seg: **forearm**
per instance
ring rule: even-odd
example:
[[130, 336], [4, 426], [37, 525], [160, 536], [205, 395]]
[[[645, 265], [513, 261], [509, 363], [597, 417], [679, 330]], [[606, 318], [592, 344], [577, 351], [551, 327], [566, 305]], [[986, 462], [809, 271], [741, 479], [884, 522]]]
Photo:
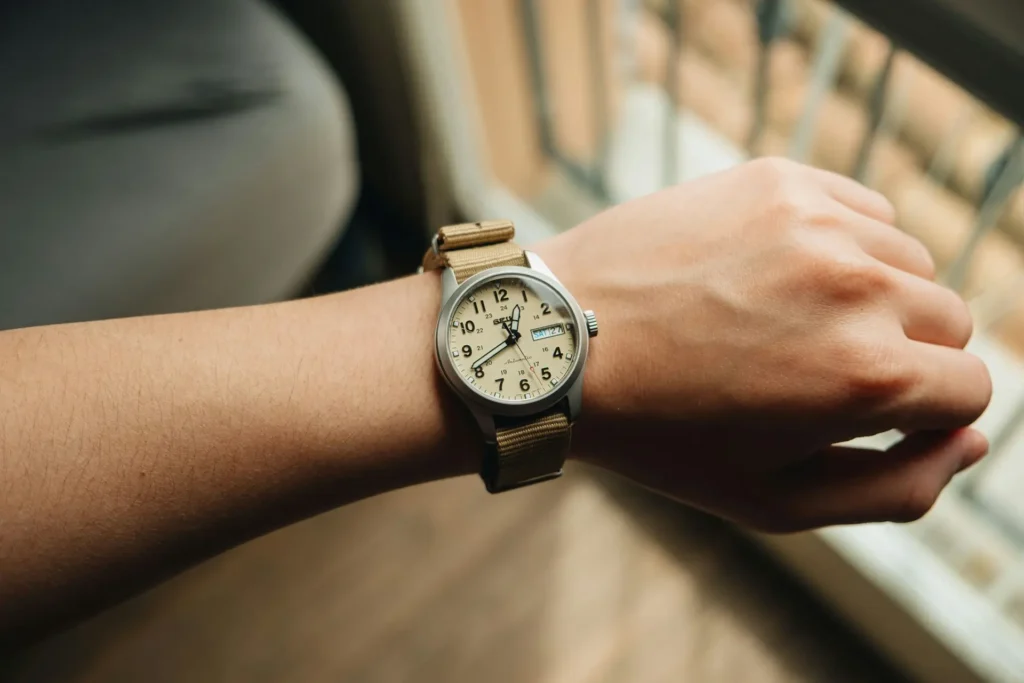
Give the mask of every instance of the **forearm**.
[[434, 367], [431, 340], [440, 298], [437, 275], [425, 275], [339, 295], [270, 306], [19, 330], [0, 334], [0, 644], [16, 630], [91, 610], [181, 568], [272, 529], [352, 500], [432, 479], [469, 473], [476, 469], [471, 423], [441, 384]]
[[[982, 361], [963, 350], [973, 330], [969, 309], [957, 295], [933, 282], [934, 264], [922, 246], [893, 227], [892, 208], [884, 198], [844, 178], [779, 160], [762, 160], [617, 207], [541, 245], [543, 259], [581, 303], [600, 312], [603, 332], [587, 354], [582, 416], [573, 428], [573, 453], [662, 492], [739, 522], [775, 532], [833, 524], [916, 519], [925, 513], [952, 477], [982, 457], [988, 445], [980, 433], [962, 429], [983, 414], [991, 395], [991, 381]], [[424, 275], [337, 296], [255, 308], [0, 333], [0, 651], [11, 633], [95, 607], [255, 535], [356, 498], [423, 481], [478, 471], [481, 434], [435, 370], [432, 338], [441, 295], [437, 275]], [[893, 428], [911, 435], [884, 455], [832, 445]]]

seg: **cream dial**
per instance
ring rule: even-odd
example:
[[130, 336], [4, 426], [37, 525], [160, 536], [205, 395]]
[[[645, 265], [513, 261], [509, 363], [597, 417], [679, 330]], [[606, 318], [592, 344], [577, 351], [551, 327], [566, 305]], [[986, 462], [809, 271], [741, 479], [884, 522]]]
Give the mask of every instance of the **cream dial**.
[[565, 381], [573, 366], [578, 350], [578, 334], [570, 306], [561, 296], [545, 284], [526, 278], [508, 276], [486, 282], [466, 294], [455, 307], [448, 330], [448, 352], [458, 374], [479, 393], [500, 400], [518, 402], [536, 400], [554, 390]]

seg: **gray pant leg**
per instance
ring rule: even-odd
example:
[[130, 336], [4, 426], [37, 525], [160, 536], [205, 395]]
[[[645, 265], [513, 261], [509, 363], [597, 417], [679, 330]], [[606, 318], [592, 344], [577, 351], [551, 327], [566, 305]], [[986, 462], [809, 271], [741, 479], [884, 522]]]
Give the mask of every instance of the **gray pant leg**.
[[354, 200], [357, 178], [353, 131], [344, 99], [321, 63], [281, 16], [256, 0], [33, 0], [0, 10], [0, 328], [262, 302], [288, 296], [300, 287], [335, 241]]

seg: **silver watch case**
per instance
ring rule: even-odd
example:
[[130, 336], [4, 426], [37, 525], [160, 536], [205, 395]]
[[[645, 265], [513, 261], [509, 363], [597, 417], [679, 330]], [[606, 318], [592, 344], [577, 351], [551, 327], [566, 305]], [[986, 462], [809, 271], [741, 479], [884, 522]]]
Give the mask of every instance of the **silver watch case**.
[[[502, 266], [483, 271], [458, 284], [451, 269], [445, 268], [442, 272], [442, 303], [435, 334], [435, 354], [440, 371], [446, 382], [468, 407], [488, 440], [493, 442], [496, 432], [494, 416], [525, 417], [543, 412], [567, 398], [570, 423], [575, 421], [581, 412], [583, 375], [589, 348], [588, 324], [582, 309], [574, 297], [535, 253], [527, 251], [525, 256], [530, 267]], [[469, 386], [457, 372], [448, 353], [448, 329], [457, 304], [467, 292], [488, 281], [509, 276], [536, 280], [555, 290], [569, 304], [579, 342], [578, 350], [564, 382], [550, 393], [529, 402], [512, 402], [484, 396]]]

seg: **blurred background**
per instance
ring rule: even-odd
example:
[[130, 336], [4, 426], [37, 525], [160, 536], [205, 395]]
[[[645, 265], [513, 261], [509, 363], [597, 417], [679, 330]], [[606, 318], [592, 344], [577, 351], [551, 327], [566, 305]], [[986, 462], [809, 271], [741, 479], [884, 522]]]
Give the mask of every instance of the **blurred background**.
[[238, 548], [7, 662], [0, 662], [0, 679], [14, 681], [755, 681], [1024, 681], [1024, 141], [1024, 5], [1008, 0], [562, 0], [184, 0], [177, 2], [37, 0], [0, 9], [0, 150], [0, 328], [264, 302], [340, 290], [412, 272], [435, 227], [461, 219], [511, 218], [526, 244], [570, 227], [604, 207], [762, 155], [783, 155], [854, 177], [886, 194], [899, 209], [900, 227], [930, 247], [945, 281], [969, 299], [979, 325], [973, 349], [987, 360], [995, 377], [995, 401], [980, 423], [994, 445], [991, 458], [954, 484], [930, 514], [916, 524], [840, 528], [781, 538], [754, 536], [581, 467], [559, 482], [490, 498], [475, 479], [444, 482], [386, 495], [318, 517]]

